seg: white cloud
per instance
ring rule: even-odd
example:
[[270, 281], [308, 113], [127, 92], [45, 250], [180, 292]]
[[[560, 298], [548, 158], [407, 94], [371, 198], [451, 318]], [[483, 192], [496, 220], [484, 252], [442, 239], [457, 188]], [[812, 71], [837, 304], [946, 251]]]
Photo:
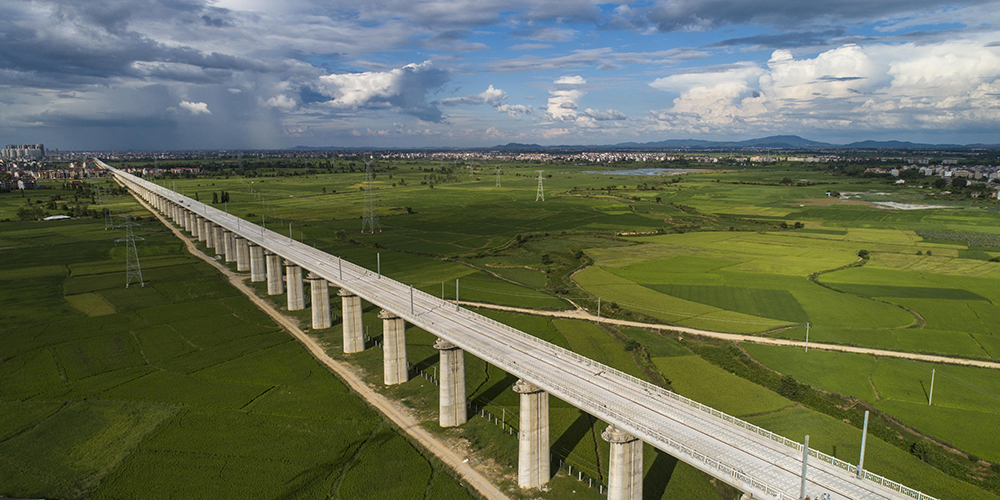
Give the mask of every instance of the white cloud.
[[463, 97], [441, 99], [440, 104], [448, 106], [490, 104], [497, 112], [506, 114], [513, 118], [518, 118], [521, 116], [533, 113], [533, 109], [529, 106], [521, 105], [512, 105], [505, 102], [508, 96], [505, 91], [495, 88], [492, 84], [484, 92]]
[[447, 98], [440, 101], [443, 105], [453, 106], [463, 104], [475, 105], [478, 104], [488, 104], [496, 106], [507, 98], [507, 93], [500, 89], [496, 89], [491, 83], [486, 91], [479, 94], [470, 95], [465, 97]]
[[207, 103], [203, 102], [197, 102], [181, 101], [179, 104], [180, 108], [185, 110], [189, 112], [193, 115], [206, 114], [212, 114], [208, 108]]
[[270, 98], [265, 102], [265, 106], [290, 111], [296, 109], [298, 105], [295, 100], [283, 94], [278, 95]]
[[586, 80], [582, 77], [578, 75], [567, 75], [561, 77], [554, 81], [555, 86], [551, 89], [547, 104], [547, 118], [553, 121], [574, 121], [577, 117], [576, 108], [578, 107], [577, 103], [587, 92], [579, 87], [586, 84]]
[[761, 132], [767, 130], [801, 131], [806, 128], [826, 130], [848, 128], [878, 130], [890, 129], [903, 130], [993, 126], [1000, 124], [1000, 49], [978, 42], [950, 42], [934, 45], [903, 44], [862, 46], [850, 44], [826, 51], [810, 58], [797, 59], [788, 51], [776, 50], [765, 65], [746, 63], [702, 72], [673, 75], [655, 80], [649, 86], [677, 94], [671, 109], [652, 112], [655, 127], [693, 132]]
[[443, 115], [436, 105], [427, 102], [426, 96], [429, 91], [440, 87], [449, 80], [448, 72], [434, 68], [431, 60], [416, 64], [410, 64], [389, 71], [333, 74], [321, 76], [318, 83], [320, 93], [334, 98], [324, 103], [327, 107], [337, 110], [380, 109], [391, 109], [414, 116], [424, 121], [439, 122], [443, 120]]

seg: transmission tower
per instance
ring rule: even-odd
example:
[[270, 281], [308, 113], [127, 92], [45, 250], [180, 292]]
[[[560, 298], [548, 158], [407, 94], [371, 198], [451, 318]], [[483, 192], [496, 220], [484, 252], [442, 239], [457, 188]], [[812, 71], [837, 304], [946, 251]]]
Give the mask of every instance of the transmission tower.
[[542, 175], [543, 171], [538, 169], [538, 185], [536, 195], [536, 201], [544, 201], [543, 179]]
[[501, 187], [501, 172], [502, 170], [500, 166], [496, 166], [496, 187]]
[[140, 265], [137, 252], [135, 245], [135, 240], [138, 239], [145, 242], [144, 238], [134, 236], [133, 229], [136, 226], [141, 227], [141, 224], [133, 222], [130, 215], [126, 213], [124, 222], [120, 227], [125, 227], [126, 235], [122, 238], [115, 240], [116, 246], [118, 242], [124, 242], [126, 246], [126, 289], [135, 280], [139, 282], [140, 286], [144, 286]]
[[371, 160], [366, 160], [365, 197], [365, 201], [363, 215], [363, 220], [362, 233], [366, 232], [366, 228], [369, 233], [381, 232], [378, 213], [377, 198], [373, 184], [374, 179]]

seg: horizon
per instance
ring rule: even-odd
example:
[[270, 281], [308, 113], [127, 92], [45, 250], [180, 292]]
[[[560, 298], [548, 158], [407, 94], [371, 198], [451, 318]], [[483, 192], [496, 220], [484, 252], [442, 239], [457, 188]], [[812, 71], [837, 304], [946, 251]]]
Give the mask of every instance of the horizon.
[[77, 0], [10, 1], [0, 7], [5, 53], [0, 58], [0, 139], [8, 144], [43, 143], [62, 151], [291, 149], [296, 147], [369, 149], [488, 148], [511, 143], [583, 147], [676, 140], [737, 141], [790, 134], [838, 146], [867, 140], [956, 145], [996, 144], [1000, 116], [1000, 0], [879, 2], [861, 6], [846, 0], [806, 6], [786, 0], [762, 4], [714, 0], [646, 1], [619, 4], [581, 0], [457, 3], [440, 1], [327, 4], [315, 1], [215, 0], [153, 5], [127, 0], [99, 7]]

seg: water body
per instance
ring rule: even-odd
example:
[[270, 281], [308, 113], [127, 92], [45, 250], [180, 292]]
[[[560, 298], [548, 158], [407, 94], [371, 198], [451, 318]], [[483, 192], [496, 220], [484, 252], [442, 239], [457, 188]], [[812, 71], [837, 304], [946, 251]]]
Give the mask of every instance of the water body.
[[614, 175], [633, 175], [637, 176], [670, 175], [677, 175], [686, 173], [699, 171], [694, 169], [670, 168], [639, 168], [641, 169], [621, 170], [593, 171], [586, 171], [582, 173], [589, 174]]

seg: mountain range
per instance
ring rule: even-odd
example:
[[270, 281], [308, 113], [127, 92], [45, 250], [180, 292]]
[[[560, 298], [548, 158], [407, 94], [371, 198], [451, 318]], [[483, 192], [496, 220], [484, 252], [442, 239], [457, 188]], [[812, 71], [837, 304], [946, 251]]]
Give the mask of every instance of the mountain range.
[[[632, 142], [604, 145], [568, 145], [546, 146], [535, 144], [509, 143], [488, 148], [464, 148], [468, 149], [482, 149], [502, 151], [538, 151], [625, 150], [629, 149], [644, 150], [680, 149], [703, 150], [736, 149], [787, 149], [810, 150], [839, 149], [931, 150], [948, 149], [1000, 149], [1000, 144], [931, 144], [892, 140], [886, 141], [867, 140], [845, 144], [835, 144], [810, 140], [794, 135], [778, 135], [739, 141], [714, 141], [694, 139], [674, 139], [642, 143]], [[292, 149], [308, 149], [312, 150], [331, 149], [353, 150], [358, 149], [428, 149], [443, 150], [460, 148], [369, 148], [296, 146]]]

